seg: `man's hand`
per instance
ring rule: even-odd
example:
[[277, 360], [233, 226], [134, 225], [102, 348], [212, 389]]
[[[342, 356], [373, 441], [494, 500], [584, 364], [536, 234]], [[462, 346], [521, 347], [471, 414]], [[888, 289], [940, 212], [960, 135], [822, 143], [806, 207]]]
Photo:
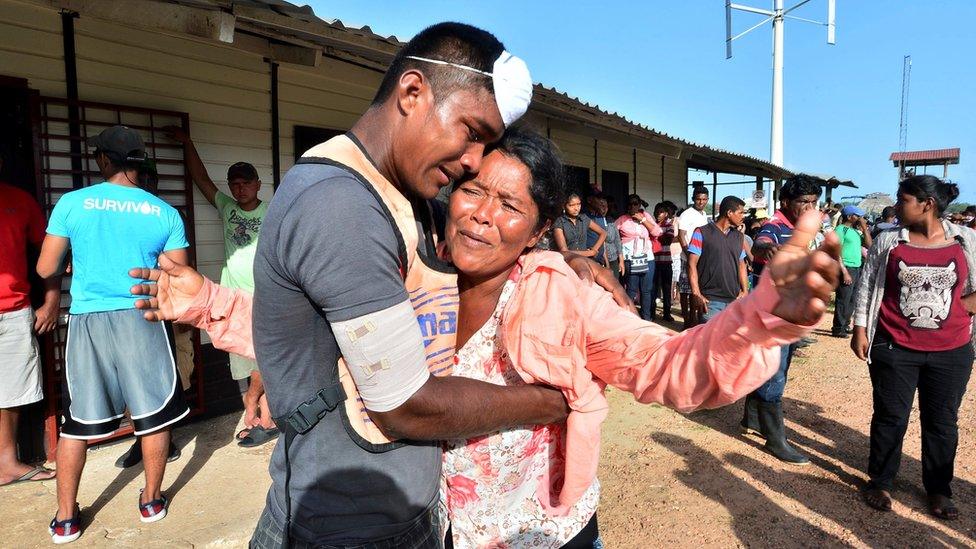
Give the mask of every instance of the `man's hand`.
[[691, 293], [692, 301], [692, 305], [696, 310], [703, 314], [707, 313], [707, 308], [710, 301], [700, 293]]
[[184, 145], [191, 140], [188, 135], [180, 128], [172, 125], [168, 125], [161, 128], [165, 133], [167, 137]]
[[849, 272], [846, 268], [843, 268], [842, 271], [843, 278], [842, 280], [842, 284], [846, 286], [853, 284], [853, 279]]
[[637, 315], [637, 309], [617, 279], [609, 269], [601, 266], [595, 262], [577, 254], [564, 252], [563, 255], [567, 263], [582, 281], [595, 283], [610, 293], [617, 304]]
[[769, 262], [779, 249], [780, 247], [771, 243], [762, 242], [755, 244], [752, 251], [755, 259], [760, 261]]
[[134, 285], [130, 290], [132, 294], [152, 296], [148, 299], [140, 299], [136, 301], [135, 308], [145, 310], [144, 319], [151, 321], [175, 320], [185, 313], [190, 304], [203, 287], [204, 277], [191, 267], [175, 263], [164, 255], [160, 255], [158, 260], [160, 269], [137, 268], [130, 269], [129, 275], [134, 278], [147, 281], [155, 281], [156, 284], [143, 283]]
[[37, 335], [43, 335], [53, 330], [57, 326], [60, 309], [58, 303], [51, 305], [46, 305], [37, 309], [35, 315], [34, 330]]
[[818, 232], [820, 225], [818, 211], [809, 211], [801, 216], [789, 241], [780, 248], [767, 267], [780, 298], [772, 314], [794, 324], [808, 325], [820, 319], [826, 308], [831, 294], [837, 286], [841, 265], [839, 260], [840, 244], [836, 234], [828, 234], [821, 246], [812, 252], [808, 248]]
[[868, 342], [866, 332], [866, 328], [861, 326], [854, 326], [853, 334], [851, 342], [851, 348], [856, 356], [862, 361], [866, 361], [868, 356]]

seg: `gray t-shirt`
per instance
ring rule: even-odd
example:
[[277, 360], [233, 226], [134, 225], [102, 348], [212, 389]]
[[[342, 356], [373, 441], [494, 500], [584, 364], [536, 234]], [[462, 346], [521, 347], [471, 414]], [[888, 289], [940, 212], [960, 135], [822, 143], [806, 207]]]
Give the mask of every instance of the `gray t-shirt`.
[[[339, 349], [329, 323], [351, 319], [385, 309], [408, 299], [399, 271], [396, 234], [380, 204], [357, 175], [341, 165], [299, 164], [288, 171], [270, 204], [261, 229], [254, 265], [255, 288], [253, 318], [255, 351], [274, 418], [282, 417], [334, 381]], [[305, 435], [297, 435], [290, 449], [292, 535], [304, 541], [333, 545], [353, 545], [400, 534], [436, 501], [442, 454], [437, 443], [410, 444], [387, 452], [371, 453], [358, 446], [345, 431], [340, 406]], [[285, 518], [284, 480], [285, 468], [284, 443], [277, 444], [271, 457], [270, 472], [273, 482], [266, 502], [275, 520], [283, 526]]]
[[568, 250], [573, 251], [587, 250], [587, 235], [590, 219], [586, 214], [580, 212], [574, 224], [565, 214], [557, 218], [553, 226], [555, 228], [562, 229], [567, 244]]

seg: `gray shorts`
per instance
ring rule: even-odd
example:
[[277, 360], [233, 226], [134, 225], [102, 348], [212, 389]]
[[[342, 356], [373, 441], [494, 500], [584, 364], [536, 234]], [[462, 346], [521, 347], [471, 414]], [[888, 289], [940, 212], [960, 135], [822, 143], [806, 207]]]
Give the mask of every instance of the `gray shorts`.
[[128, 407], [136, 435], [148, 434], [168, 426], [185, 417], [190, 412], [185, 402], [173, 353], [172, 336], [165, 323], [148, 323], [138, 309], [70, 315], [65, 354], [65, 368], [62, 436], [77, 439], [92, 439], [104, 437], [118, 429], [125, 411]]
[[0, 314], [0, 381], [0, 408], [12, 408], [40, 401], [43, 397], [38, 346], [33, 332], [34, 314], [30, 306], [20, 310]]

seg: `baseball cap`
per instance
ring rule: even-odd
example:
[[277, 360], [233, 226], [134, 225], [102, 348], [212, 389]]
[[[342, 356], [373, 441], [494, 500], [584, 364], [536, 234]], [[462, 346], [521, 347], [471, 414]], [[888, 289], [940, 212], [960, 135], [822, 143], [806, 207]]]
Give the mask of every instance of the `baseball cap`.
[[855, 215], [863, 217], [865, 215], [865, 211], [862, 209], [852, 205], [848, 205], [850, 206], [845, 206], [842, 210], [842, 215], [844, 216]]
[[93, 146], [96, 150], [112, 154], [122, 161], [144, 161], [146, 157], [145, 145], [140, 135], [129, 127], [121, 125], [117, 125], [105, 129], [97, 135], [86, 140], [89, 146]]
[[258, 179], [257, 171], [253, 165], [247, 162], [238, 162], [228, 167], [227, 180], [229, 182], [235, 179], [244, 179], [249, 181]]

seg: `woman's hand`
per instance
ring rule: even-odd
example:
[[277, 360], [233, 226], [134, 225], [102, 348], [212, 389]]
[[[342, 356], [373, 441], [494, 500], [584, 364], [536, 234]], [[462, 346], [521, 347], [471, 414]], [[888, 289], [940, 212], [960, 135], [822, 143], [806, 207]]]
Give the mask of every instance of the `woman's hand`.
[[155, 281], [156, 285], [144, 283], [134, 285], [130, 290], [132, 294], [152, 296], [148, 299], [138, 299], [134, 306], [145, 311], [144, 318], [150, 321], [175, 320], [184, 314], [204, 284], [204, 277], [191, 267], [175, 263], [164, 255], [160, 255], [158, 260], [160, 269], [137, 268], [130, 269], [129, 275], [134, 278], [147, 281]]
[[868, 351], [868, 344], [866, 332], [866, 328], [861, 326], [854, 326], [853, 336], [851, 342], [851, 348], [856, 356], [863, 361], [867, 361]]
[[792, 236], [771, 259], [767, 267], [780, 299], [772, 313], [789, 322], [801, 325], [809, 325], [819, 320], [826, 310], [831, 294], [837, 286], [841, 270], [839, 240], [834, 233], [828, 234], [821, 246], [815, 251], [808, 250], [820, 227], [819, 212], [811, 211], [802, 215], [797, 222]]

